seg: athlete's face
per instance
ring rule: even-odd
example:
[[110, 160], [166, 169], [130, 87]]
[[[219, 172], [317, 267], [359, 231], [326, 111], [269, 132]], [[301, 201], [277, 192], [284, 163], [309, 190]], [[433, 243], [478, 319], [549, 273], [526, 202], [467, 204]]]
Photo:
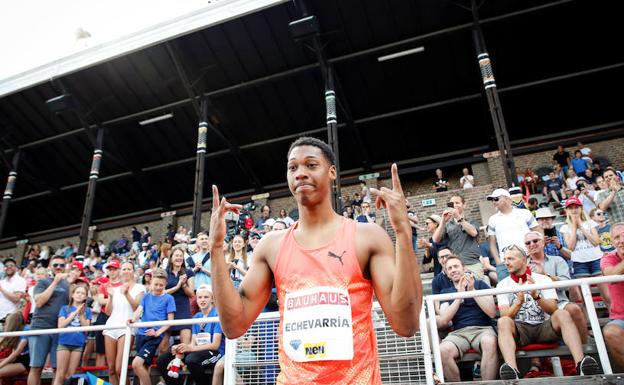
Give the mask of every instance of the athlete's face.
[[309, 203], [318, 202], [329, 198], [330, 186], [333, 181], [336, 177], [336, 170], [335, 166], [330, 165], [319, 148], [312, 146], [300, 146], [292, 149], [290, 153], [287, 165], [287, 178], [290, 190], [299, 203], [305, 204]]

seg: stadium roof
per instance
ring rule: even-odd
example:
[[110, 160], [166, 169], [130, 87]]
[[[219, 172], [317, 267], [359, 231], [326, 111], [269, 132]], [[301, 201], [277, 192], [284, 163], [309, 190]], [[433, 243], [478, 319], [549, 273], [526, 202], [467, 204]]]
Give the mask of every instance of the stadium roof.
[[[324, 89], [316, 54], [309, 46], [293, 41], [287, 24], [301, 17], [301, 11], [290, 1], [192, 32], [82, 69], [72, 69], [62, 77], [28, 86], [20, 85], [0, 98], [0, 188], [4, 188], [14, 150], [21, 149], [18, 180], [5, 229], [5, 237], [22, 237], [37, 231], [79, 224], [84, 202], [97, 124], [105, 126], [104, 152], [94, 209], [94, 220], [135, 212], [170, 210], [192, 201], [200, 95], [208, 95], [210, 120], [217, 129], [208, 132], [205, 186], [216, 182], [225, 193], [250, 194], [284, 187], [285, 152], [292, 140], [303, 134], [325, 137]], [[469, 163], [474, 155], [497, 149], [472, 40], [472, 15], [466, 1], [434, 0], [405, 1], [399, 0], [309, 0], [308, 11], [318, 17], [325, 54], [334, 67], [338, 83], [341, 169], [346, 176], [385, 169], [390, 162], [399, 161], [415, 171]], [[624, 117], [620, 99], [611, 96], [624, 85], [624, 51], [619, 49], [624, 32], [616, 2], [563, 1], [482, 1], [480, 11], [481, 25], [493, 65], [510, 138], [515, 145], [621, 128]], [[64, 93], [71, 93], [80, 106], [81, 118], [74, 112], [52, 113], [45, 101]], [[423, 51], [382, 62], [378, 57], [421, 47]], [[138, 122], [171, 114], [170, 118], [143, 125]]]

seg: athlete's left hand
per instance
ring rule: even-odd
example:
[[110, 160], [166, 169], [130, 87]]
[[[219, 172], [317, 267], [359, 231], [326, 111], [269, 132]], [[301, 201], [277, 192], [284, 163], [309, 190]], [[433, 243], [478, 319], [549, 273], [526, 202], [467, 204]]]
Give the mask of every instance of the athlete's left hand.
[[405, 197], [403, 192], [398, 174], [398, 169], [396, 163], [394, 163], [391, 168], [392, 184], [392, 190], [382, 186], [381, 189], [370, 188], [371, 192], [376, 195], [375, 203], [378, 210], [382, 207], [387, 209], [390, 222], [396, 232], [403, 231], [411, 234], [411, 226], [410, 226], [405, 203]]

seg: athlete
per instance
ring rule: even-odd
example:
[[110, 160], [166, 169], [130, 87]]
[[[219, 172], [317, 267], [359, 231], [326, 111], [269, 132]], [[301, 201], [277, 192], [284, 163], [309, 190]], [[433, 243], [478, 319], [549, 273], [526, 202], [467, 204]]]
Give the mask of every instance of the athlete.
[[296, 199], [299, 211], [299, 221], [285, 231], [267, 233], [254, 251], [254, 261], [237, 291], [232, 283], [223, 254], [223, 244], [226, 231], [225, 212], [241, 210], [241, 206], [229, 203], [225, 198], [219, 199], [218, 189], [213, 184], [213, 208], [210, 225], [213, 285], [217, 308], [225, 336], [234, 339], [244, 334], [260, 313], [269, 299], [273, 279], [277, 288], [280, 317], [279, 340], [279, 359], [281, 371], [277, 380], [277, 384], [381, 384], [377, 350], [371, 314], [373, 293], [380, 303], [393, 330], [401, 336], [412, 336], [417, 331], [422, 300], [422, 286], [417, 262], [412, 246], [410, 225], [396, 165], [391, 168], [392, 188], [370, 189], [376, 196], [377, 208], [385, 207], [396, 234], [396, 248], [385, 230], [374, 223], [357, 223], [338, 214], [332, 209], [330, 195], [332, 183], [337, 177], [332, 149], [325, 143], [315, 138], [302, 137], [292, 143], [287, 156], [287, 178], [290, 191]]

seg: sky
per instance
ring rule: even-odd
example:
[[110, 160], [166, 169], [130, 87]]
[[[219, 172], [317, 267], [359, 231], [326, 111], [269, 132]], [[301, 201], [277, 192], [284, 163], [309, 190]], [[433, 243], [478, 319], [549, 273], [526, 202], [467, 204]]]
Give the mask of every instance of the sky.
[[[2, 57], [0, 64], [0, 80], [50, 62], [90, 46], [97, 45], [176, 17], [187, 14], [219, 0], [184, 0], [180, 1], [160, 0], [25, 0], [12, 1], [0, 2], [0, 50]], [[92, 36], [85, 39], [76, 39], [76, 32], [80, 29], [86, 31]]]

